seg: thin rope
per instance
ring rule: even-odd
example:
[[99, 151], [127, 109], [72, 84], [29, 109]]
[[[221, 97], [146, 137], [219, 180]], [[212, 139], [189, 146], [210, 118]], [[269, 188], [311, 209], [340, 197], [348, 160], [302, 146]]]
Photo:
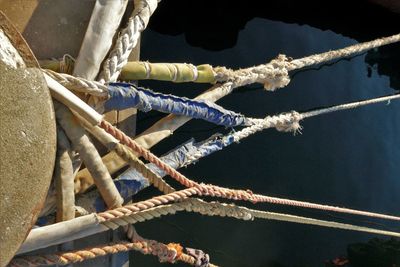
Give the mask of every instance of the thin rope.
[[129, 19], [127, 27], [122, 30], [118, 38], [115, 43], [114, 47], [111, 51], [108, 57], [105, 61], [103, 65], [103, 69], [99, 77], [101, 83], [110, 82], [116, 81], [120, 73], [122, 68], [127, 62], [129, 56], [131, 52], [136, 45], [140, 37], [141, 33], [146, 27], [148, 23], [150, 17], [154, 11], [157, 7], [158, 1], [156, 0], [139, 0], [132, 15]]
[[358, 108], [359, 107], [363, 106], [382, 102], [386, 102], [390, 103], [390, 101], [396, 99], [400, 98], [400, 93], [397, 93], [397, 94], [386, 96], [369, 99], [366, 100], [349, 103], [334, 106], [326, 108], [316, 110], [302, 113], [301, 115], [302, 119], [329, 113], [339, 111]]

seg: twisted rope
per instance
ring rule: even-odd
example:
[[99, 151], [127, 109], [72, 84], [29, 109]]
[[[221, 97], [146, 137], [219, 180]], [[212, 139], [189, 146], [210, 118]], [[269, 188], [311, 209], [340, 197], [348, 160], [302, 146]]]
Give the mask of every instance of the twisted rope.
[[159, 196], [143, 201], [100, 213], [98, 215], [102, 223], [108, 227], [114, 229], [119, 226], [144, 220], [141, 214], [136, 218], [132, 218], [130, 217], [133, 213], [157, 207], [158, 205], [167, 204], [170, 202], [182, 201], [188, 198], [196, 195], [201, 196], [210, 196], [236, 200], [242, 200], [254, 202], [265, 202], [275, 204], [285, 205], [322, 210], [357, 215], [386, 219], [400, 221], [400, 217], [351, 209], [313, 203], [293, 200], [266, 196], [257, 194], [254, 194], [250, 191], [228, 189], [212, 185], [199, 184], [198, 186], [181, 190], [168, 194]]
[[[11, 267], [23, 267], [27, 266], [31, 267], [35, 266], [52, 265], [64, 265], [81, 262], [87, 260], [96, 258], [102, 256], [133, 250], [138, 251], [146, 255], [150, 254], [158, 257], [159, 261], [173, 263], [177, 261], [181, 261], [197, 267], [195, 258], [182, 252], [182, 248], [179, 244], [171, 243], [167, 245], [154, 240], [146, 239], [138, 235], [132, 226], [126, 228], [127, 236], [132, 242], [125, 241], [92, 247], [89, 247], [84, 249], [66, 252], [61, 252], [53, 254], [44, 255], [22, 256], [13, 258], [9, 265]], [[216, 265], [210, 264], [210, 267]]]
[[334, 59], [341, 58], [356, 54], [362, 53], [368, 50], [389, 44], [399, 42], [400, 40], [400, 33], [395, 35], [381, 38], [367, 42], [361, 43], [356, 44], [351, 46], [336, 50], [330, 51], [323, 53], [312, 55], [302, 58], [293, 60], [289, 62], [287, 67], [288, 71], [303, 68], [309, 66], [323, 63]]
[[264, 89], [272, 91], [287, 86], [290, 81], [290, 78], [288, 72], [293, 70], [302, 68], [313, 65], [319, 64], [338, 58], [342, 58], [351, 55], [364, 52], [373, 48], [375, 48], [400, 41], [400, 34], [395, 35], [378, 39], [368, 42], [356, 44], [342, 49], [325, 52], [326, 53], [317, 54], [302, 58], [293, 60], [288, 58], [284, 55], [280, 55], [267, 64], [262, 64], [257, 66], [244, 69], [240, 69], [235, 71], [224, 67], [218, 67], [214, 68], [216, 75], [216, 80], [220, 82], [232, 82], [230, 90], [234, 88], [254, 83], [260, 83], [264, 84]]
[[108, 91], [107, 86], [99, 82], [93, 81], [63, 73], [58, 73], [52, 70], [48, 69], [43, 69], [42, 71], [70, 90], [79, 93], [83, 93], [106, 99], [108, 98]]
[[[13, 267], [28, 267], [52, 265], [64, 265], [82, 262], [88, 260], [107, 255], [134, 250], [146, 255], [151, 254], [159, 257], [161, 263], [166, 257], [163, 255], [174, 255], [175, 250], [166, 245], [153, 240], [147, 240], [143, 239], [143, 240], [133, 242], [123, 241], [116, 244], [114, 243], [67, 252], [44, 255], [22, 256], [13, 258], [8, 266]], [[196, 260], [192, 256], [182, 253], [177, 257], [173, 259], [176, 261], [180, 261], [195, 266]], [[209, 264], [210, 267], [215, 265]]]
[[[189, 198], [176, 203], [162, 205], [130, 214], [129, 217], [132, 223], [142, 222], [148, 220], [170, 214], [174, 214], [180, 211], [194, 212], [209, 216], [229, 217], [246, 221], [254, 220], [255, 218], [291, 222], [305, 224], [322, 226], [323, 227], [334, 228], [379, 234], [383, 235], [400, 237], [400, 233], [353, 225], [349, 224], [340, 223], [332, 221], [319, 220], [300, 216], [255, 210], [233, 204], [229, 204], [217, 202], [206, 202], [200, 199], [194, 198]], [[124, 227], [124, 224], [119, 225]]]
[[158, 1], [156, 0], [140, 0], [138, 4], [128, 22], [127, 27], [122, 30], [117, 40], [113, 49], [110, 53], [108, 59], [104, 62], [102, 71], [99, 77], [100, 77], [99, 81], [102, 83], [116, 81], [120, 73], [122, 68], [127, 62], [129, 56], [132, 50], [136, 45], [141, 33], [146, 27], [148, 23], [150, 17], [154, 11], [157, 7]]
[[[103, 120], [100, 124], [100, 127], [113, 136], [123, 144], [124, 144], [164, 171], [173, 178], [186, 187], [190, 188], [194, 187], [199, 190], [203, 194], [231, 199], [255, 202], [267, 202], [271, 203], [303, 207], [353, 214], [395, 220], [400, 220], [400, 217], [362, 211], [348, 209], [305, 202], [270, 197], [254, 194], [250, 191], [228, 189], [211, 185], [199, 184], [189, 179], [179, 172], [163, 162], [156, 156], [149, 151], [138, 144], [128, 136], [118, 129], [113, 126], [108, 122]], [[285, 128], [287, 118], [283, 117], [284, 120], [277, 120], [271, 121], [271, 124], [275, 123], [277, 126]], [[172, 194], [178, 194], [176, 192]]]

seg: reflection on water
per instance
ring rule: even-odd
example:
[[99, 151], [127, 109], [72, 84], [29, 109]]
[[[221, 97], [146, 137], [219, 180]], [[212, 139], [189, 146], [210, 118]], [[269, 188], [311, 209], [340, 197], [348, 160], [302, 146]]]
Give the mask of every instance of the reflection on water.
[[[303, 134], [295, 136], [270, 130], [252, 136], [241, 142], [201, 160], [195, 165], [182, 170], [185, 175], [196, 180], [236, 188], [247, 188], [257, 193], [398, 215], [400, 199], [399, 189], [400, 166], [396, 161], [400, 156], [400, 147], [398, 139], [400, 132], [400, 104], [397, 100], [389, 105], [381, 104], [309, 119], [303, 122]], [[368, 234], [271, 221], [242, 222], [227, 218], [213, 218], [192, 214], [181, 213], [137, 225], [138, 232], [144, 236], [166, 242], [179, 242], [186, 246], [203, 249], [211, 255], [212, 262], [222, 266], [322, 266], [324, 261], [345, 254], [347, 243], [366, 241], [375, 236]], [[189, 62], [195, 64], [207, 63], [235, 68], [265, 63], [280, 53], [296, 58], [353, 44], [355, 41], [329, 31], [322, 31], [315, 28], [260, 19], [252, 19], [240, 33], [236, 47], [215, 52], [189, 46], [182, 35], [172, 37], [149, 31], [145, 32], [142, 39], [141, 59], [156, 62]], [[255, 85], [240, 89], [218, 102], [223, 106], [254, 118], [291, 110], [300, 111], [394, 93], [386, 76], [381, 76], [374, 70], [367, 77], [368, 69], [364, 60], [365, 54], [325, 66], [296, 73], [289, 86], [274, 93], [265, 92]], [[226, 132], [231, 130], [200, 121], [192, 121], [153, 149], [159, 155], [193, 137], [200, 141], [217, 132]], [[257, 209], [285, 212], [376, 227], [399, 230], [400, 226], [389, 222], [265, 204], [256, 204]], [[174, 84], [162, 82], [142, 82], [141, 84], [159, 91], [192, 97], [206, 89], [208, 85]], [[138, 115], [138, 133], [163, 116], [155, 112]], [[133, 266], [160, 266], [156, 259], [136, 254]], [[153, 194], [157, 191], [148, 190], [140, 196]]]

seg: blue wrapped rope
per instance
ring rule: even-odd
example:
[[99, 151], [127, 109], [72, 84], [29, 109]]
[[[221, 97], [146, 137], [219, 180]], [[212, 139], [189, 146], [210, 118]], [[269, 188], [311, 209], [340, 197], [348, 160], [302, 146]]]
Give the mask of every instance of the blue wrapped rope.
[[132, 84], [126, 83], [111, 83], [108, 88], [110, 98], [104, 103], [104, 111], [106, 112], [112, 110], [121, 110], [133, 107], [145, 112], [152, 110], [179, 115], [187, 116], [192, 118], [201, 119], [211, 122], [218, 125], [222, 125], [228, 127], [251, 125], [251, 121], [241, 114], [227, 110], [218, 105], [208, 101], [193, 100], [188, 98], [154, 92], [150, 90], [138, 87]]

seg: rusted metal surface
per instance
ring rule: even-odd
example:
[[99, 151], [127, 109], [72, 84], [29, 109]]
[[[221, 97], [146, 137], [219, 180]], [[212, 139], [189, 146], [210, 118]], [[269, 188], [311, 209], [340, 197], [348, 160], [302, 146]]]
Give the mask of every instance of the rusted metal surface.
[[0, 16], [0, 26], [2, 30], [20, 54], [28, 68], [15, 69], [0, 61], [0, 91], [2, 95], [0, 99], [1, 108], [0, 117], [1, 166], [0, 209], [0, 266], [6, 265], [24, 240], [27, 234], [35, 222], [44, 202], [52, 176], [56, 149], [56, 134], [55, 120], [51, 97], [41, 71], [37, 68], [38, 64], [34, 56], [22, 37], [2, 13]]

